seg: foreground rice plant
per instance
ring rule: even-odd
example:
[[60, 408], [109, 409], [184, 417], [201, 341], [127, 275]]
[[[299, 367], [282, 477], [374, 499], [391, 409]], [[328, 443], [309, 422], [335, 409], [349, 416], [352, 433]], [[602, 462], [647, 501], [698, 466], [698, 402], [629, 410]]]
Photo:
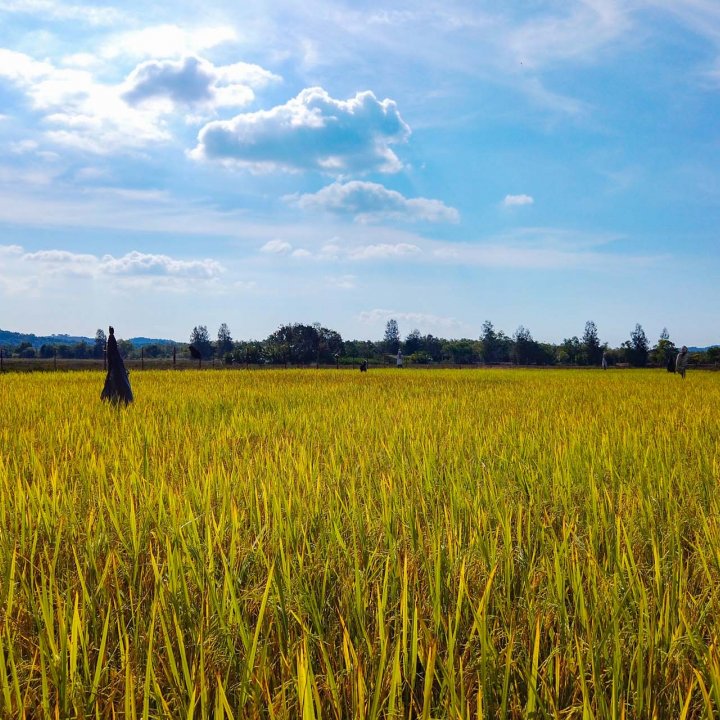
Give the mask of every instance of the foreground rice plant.
[[695, 372], [685, 382], [659, 371], [379, 371], [366, 374], [328, 371], [150, 371], [132, 374], [137, 403], [124, 410], [99, 403], [100, 373], [0, 376], [0, 707], [4, 716], [100, 717], [367, 718], [583, 717], [711, 718], [720, 713], [720, 376]]

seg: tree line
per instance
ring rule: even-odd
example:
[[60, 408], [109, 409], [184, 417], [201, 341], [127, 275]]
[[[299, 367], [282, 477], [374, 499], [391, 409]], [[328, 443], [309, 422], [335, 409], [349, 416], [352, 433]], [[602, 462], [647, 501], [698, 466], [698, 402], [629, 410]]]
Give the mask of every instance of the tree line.
[[[191, 344], [205, 360], [215, 359], [226, 364], [269, 364], [278, 365], [347, 364], [367, 360], [373, 363], [386, 363], [401, 350], [407, 363], [425, 365], [436, 363], [467, 364], [567, 365], [599, 366], [604, 355], [609, 365], [624, 364], [636, 367], [663, 366], [675, 359], [678, 349], [665, 328], [652, 346], [641, 325], [636, 324], [628, 339], [615, 348], [601, 341], [594, 321], [586, 322], [582, 335], [563, 339], [560, 343], [541, 342], [534, 339], [529, 329], [521, 325], [511, 336], [496, 328], [490, 320], [484, 321], [479, 338], [445, 339], [413, 329], [403, 339], [397, 321], [391, 318], [387, 323], [383, 338], [376, 341], [344, 340], [339, 333], [316, 323], [309, 325], [298, 323], [282, 325], [263, 340], [234, 340], [227, 324], [222, 322], [215, 338], [211, 338], [206, 325], [194, 326], [187, 343], [171, 344], [152, 343], [138, 346], [127, 340], [117, 341], [121, 354], [128, 359], [173, 357], [174, 352], [186, 357]], [[3, 349], [6, 357], [32, 358], [103, 359], [107, 339], [103, 330], [98, 329], [93, 342], [83, 341], [71, 344], [47, 343], [36, 349], [28, 341]], [[720, 363], [720, 345], [692, 355], [693, 363]]]

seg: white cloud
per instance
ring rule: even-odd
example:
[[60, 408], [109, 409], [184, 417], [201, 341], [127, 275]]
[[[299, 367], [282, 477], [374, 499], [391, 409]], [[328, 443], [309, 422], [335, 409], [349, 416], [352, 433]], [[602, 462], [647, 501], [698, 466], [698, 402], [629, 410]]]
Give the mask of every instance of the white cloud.
[[121, 98], [117, 87], [96, 82], [91, 74], [85, 70], [58, 68], [47, 62], [40, 62], [22, 53], [0, 49], [0, 76], [8, 79], [27, 94], [35, 109], [45, 113], [45, 124], [51, 128], [45, 134], [51, 141], [101, 154], [107, 154], [120, 149], [139, 147], [151, 142], [167, 140], [170, 135], [161, 124], [157, 113], [150, 111], [138, 111], [128, 106]]
[[143, 276], [163, 276], [192, 279], [211, 279], [219, 276], [224, 270], [223, 266], [213, 259], [195, 260], [182, 260], [159, 254], [149, 254], [133, 251], [117, 258], [108, 254], [101, 257], [92, 254], [78, 253], [62, 250], [53, 249], [21, 254], [20, 258], [21, 262], [36, 264], [42, 267], [43, 272], [66, 275], [84, 275], [89, 277], [112, 276], [138, 277]]
[[459, 214], [456, 209], [449, 207], [440, 201], [423, 198], [407, 198], [397, 191], [390, 190], [378, 183], [358, 181], [351, 181], [346, 183], [336, 182], [327, 186], [316, 193], [286, 196], [286, 202], [293, 203], [305, 210], [321, 210], [334, 213], [352, 215], [358, 222], [372, 222], [390, 219], [437, 222], [458, 222]]
[[402, 163], [389, 146], [407, 141], [411, 131], [401, 117], [394, 101], [386, 99], [379, 102], [371, 91], [358, 93], [348, 100], [334, 100], [323, 88], [315, 87], [302, 90], [297, 97], [273, 109], [237, 115], [230, 120], [209, 122], [199, 133], [197, 146], [191, 154], [196, 159], [202, 158], [232, 163], [259, 171], [282, 170], [316, 170], [337, 175], [365, 171], [396, 172], [402, 168]]
[[217, 67], [206, 60], [195, 56], [188, 56], [180, 60], [148, 61], [137, 66], [127, 78], [122, 97], [132, 105], [136, 105], [161, 100], [182, 106], [206, 105], [212, 107], [246, 105], [255, 98], [251, 86], [259, 87], [281, 78], [255, 65], [241, 63]]
[[507, 194], [503, 201], [503, 205], [508, 206], [517, 206], [530, 205], [534, 203], [534, 198], [526, 194], [513, 195]]
[[224, 270], [223, 266], [214, 259], [192, 260], [180, 260], [161, 254], [145, 254], [137, 251], [133, 251], [117, 259], [111, 255], [104, 255], [100, 262], [100, 272], [115, 275], [161, 275], [201, 279], [211, 279], [220, 275]]
[[157, 58], [178, 58], [199, 53], [237, 39], [237, 34], [231, 26], [211, 26], [199, 27], [188, 30], [172, 23], [148, 27], [141, 30], [120, 33], [105, 44], [101, 51], [103, 58], [114, 59], [121, 55], [136, 58], [152, 57]]
[[44, 114], [45, 137], [55, 143], [103, 155], [172, 139], [165, 119], [179, 107], [185, 111], [194, 104], [209, 109], [225, 105], [239, 105], [249, 102], [254, 96], [250, 85], [259, 86], [279, 78], [259, 67], [242, 62], [220, 67], [198, 57], [188, 57], [178, 62], [150, 62], [139, 65], [123, 83], [115, 85], [98, 82], [90, 71], [85, 69], [56, 67], [49, 62], [39, 61], [25, 54], [0, 48], [0, 77], [5, 77], [26, 93], [35, 109]]
[[312, 257], [312, 253], [308, 250], [304, 248], [299, 248], [292, 251], [292, 256], [299, 258], [307, 258]]
[[292, 245], [288, 242], [276, 239], [267, 242], [260, 248], [261, 252], [278, 255], [288, 254], [292, 249]]

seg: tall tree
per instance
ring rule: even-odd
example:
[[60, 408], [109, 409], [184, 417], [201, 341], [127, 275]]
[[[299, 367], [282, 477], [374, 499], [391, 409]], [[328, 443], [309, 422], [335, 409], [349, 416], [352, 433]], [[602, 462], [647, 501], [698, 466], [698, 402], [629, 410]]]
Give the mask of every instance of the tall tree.
[[650, 359], [653, 364], [664, 366], [674, 359], [677, 353], [676, 345], [671, 341], [667, 328], [664, 327], [661, 333], [657, 343], [652, 349], [650, 355]]
[[627, 360], [633, 365], [637, 367], [643, 367], [647, 365], [648, 354], [649, 350], [649, 344], [645, 332], [640, 324], [636, 323], [635, 329], [631, 333], [629, 341], [625, 341], [622, 346], [625, 350]]
[[518, 364], [532, 364], [538, 362], [539, 348], [537, 342], [533, 339], [529, 330], [520, 324], [513, 337], [513, 345], [511, 353], [512, 360]]
[[226, 323], [222, 323], [218, 331], [216, 346], [217, 355], [221, 358], [225, 357], [225, 355], [232, 352], [233, 348], [233, 342], [230, 331]]
[[483, 324], [481, 337], [484, 362], [488, 363], [498, 361], [498, 338], [491, 321], [487, 320]]
[[602, 358], [602, 347], [599, 340], [597, 328], [593, 321], [587, 321], [582, 339], [583, 348], [586, 360], [589, 365], [599, 365]]
[[401, 338], [400, 337], [400, 333], [397, 321], [394, 319], [389, 319], [387, 322], [384, 337], [384, 343], [386, 352], [392, 353], [396, 353], [400, 347]]
[[193, 328], [190, 337], [190, 344], [194, 346], [201, 354], [203, 358], [208, 358], [212, 356], [213, 348], [208, 332], [207, 326], [201, 325]]
[[93, 348], [93, 356], [96, 358], [102, 358], [104, 354], [107, 339], [105, 332], [101, 329], [97, 329]]

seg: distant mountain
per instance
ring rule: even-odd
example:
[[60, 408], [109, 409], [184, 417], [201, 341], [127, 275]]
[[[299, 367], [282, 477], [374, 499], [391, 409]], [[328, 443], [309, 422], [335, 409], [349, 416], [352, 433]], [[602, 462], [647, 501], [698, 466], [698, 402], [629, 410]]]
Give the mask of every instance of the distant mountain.
[[176, 345], [185, 344], [173, 340], [165, 339], [148, 338], [140, 336], [142, 337], [135, 337], [128, 340], [136, 347], [141, 347], [146, 346], [151, 344], [164, 345]]
[[[73, 345], [82, 342], [93, 345], [95, 341], [94, 337], [79, 336], [75, 336], [64, 334], [55, 334], [47, 336], [37, 336], [33, 334], [13, 332], [0, 329], [0, 346], [16, 346], [24, 342], [28, 342], [35, 348], [40, 348], [43, 344], [66, 345]], [[157, 339], [142, 337], [129, 338], [129, 341], [136, 347], [146, 346], [150, 344], [167, 345], [171, 345], [182, 344], [175, 341], [166, 339]]]

